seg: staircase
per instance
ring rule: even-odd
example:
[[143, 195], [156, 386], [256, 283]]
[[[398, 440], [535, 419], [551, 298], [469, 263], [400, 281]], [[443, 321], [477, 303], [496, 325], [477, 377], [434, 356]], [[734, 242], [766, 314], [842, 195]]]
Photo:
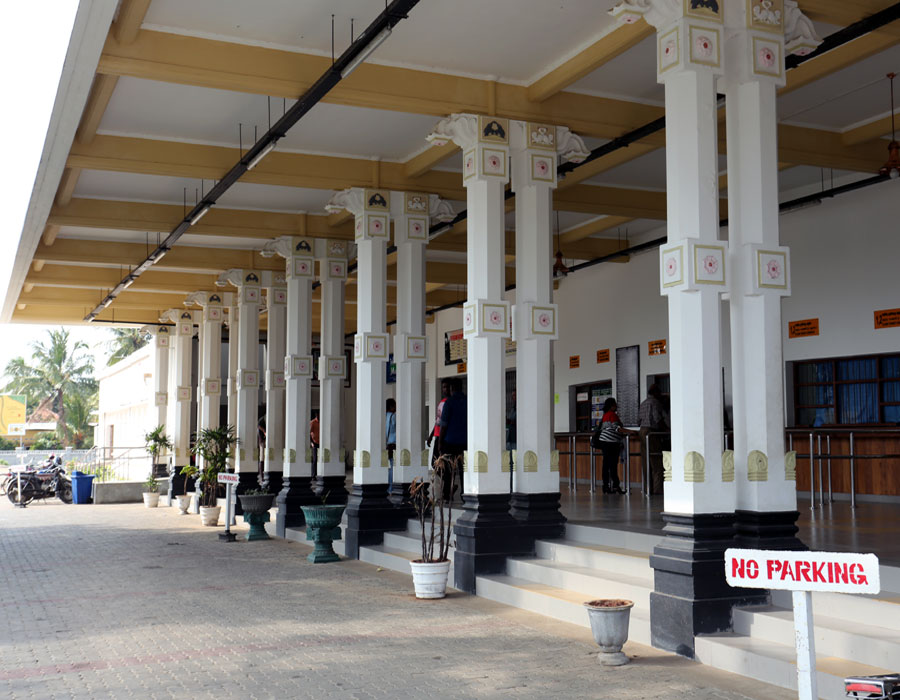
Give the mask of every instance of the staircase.
[[[628, 639], [650, 646], [649, 596], [653, 588], [653, 573], [648, 560], [654, 546], [663, 538], [658, 535], [568, 524], [565, 539], [537, 541], [535, 557], [509, 558], [505, 574], [478, 576], [475, 589], [479, 596], [573, 624], [590, 627], [583, 603], [596, 598], [627, 598], [634, 601]], [[819, 696], [828, 700], [843, 700], [843, 677], [895, 672], [900, 668], [900, 568], [881, 566], [882, 593], [877, 596], [853, 596], [823, 593], [813, 593]], [[790, 592], [775, 591], [770, 606], [735, 609], [733, 633], [697, 637], [695, 644], [696, 659], [703, 664], [787, 688], [796, 688], [796, 674], [793, 623]], [[406, 574], [410, 573], [409, 562], [421, 555], [419, 522], [410, 519], [406, 532], [385, 533], [384, 544], [361, 548], [360, 560]], [[305, 542], [305, 530], [288, 530], [288, 538]], [[334, 542], [336, 552], [343, 554], [343, 542]]]

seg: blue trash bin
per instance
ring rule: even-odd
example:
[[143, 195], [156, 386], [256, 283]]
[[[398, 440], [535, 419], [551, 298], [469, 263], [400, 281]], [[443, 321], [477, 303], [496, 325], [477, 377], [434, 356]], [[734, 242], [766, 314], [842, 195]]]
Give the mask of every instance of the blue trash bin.
[[95, 475], [85, 474], [78, 471], [74, 471], [71, 478], [72, 486], [73, 504], [87, 504], [92, 502], [91, 494], [92, 488], [92, 482], [95, 477]]

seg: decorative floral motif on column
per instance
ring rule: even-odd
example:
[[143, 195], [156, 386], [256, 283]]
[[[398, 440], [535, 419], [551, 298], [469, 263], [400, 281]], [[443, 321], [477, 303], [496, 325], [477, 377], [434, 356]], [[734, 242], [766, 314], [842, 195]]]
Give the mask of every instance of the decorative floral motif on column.
[[788, 451], [785, 455], [785, 481], [796, 481], [797, 453], [796, 451]]
[[697, 483], [701, 483], [705, 481], [705, 460], [701, 454], [695, 451], [690, 451], [685, 455], [684, 464], [684, 478], [685, 482]]
[[550, 457], [550, 469], [551, 473], [558, 473], [560, 469], [560, 465], [559, 450], [552, 450]]
[[662, 455], [663, 459], [663, 468], [664, 482], [671, 482], [673, 479], [673, 473], [672, 454], [668, 451], [663, 451]]
[[722, 481], [726, 483], [735, 481], [735, 475], [734, 452], [731, 450], [726, 450], [723, 452], [722, 465]]
[[748, 455], [748, 480], [754, 482], [768, 481], [768, 460], [766, 456], [763, 452], [756, 450], [752, 450]]

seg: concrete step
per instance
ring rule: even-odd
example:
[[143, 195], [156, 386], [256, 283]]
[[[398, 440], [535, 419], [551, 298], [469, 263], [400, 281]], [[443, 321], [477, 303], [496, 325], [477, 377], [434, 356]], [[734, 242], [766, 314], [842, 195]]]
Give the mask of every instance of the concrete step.
[[582, 602], [599, 598], [626, 598], [634, 601], [636, 606], [649, 612], [649, 598], [653, 582], [645, 578], [638, 578], [601, 571], [592, 568], [560, 563], [544, 559], [522, 558], [512, 558], [507, 560], [506, 573], [514, 578], [569, 591], [579, 596]]
[[559, 540], [540, 540], [536, 542], [536, 557], [561, 563], [597, 569], [601, 572], [610, 572], [636, 578], [645, 578], [652, 583], [653, 572], [649, 564], [649, 555], [643, 552], [591, 544], [565, 539]]
[[656, 534], [632, 532], [610, 528], [606, 528], [566, 523], [565, 540], [605, 547], [610, 547], [651, 554], [654, 547], [665, 538], [662, 533]]
[[[777, 686], [793, 689], [797, 689], [796, 653], [793, 644], [783, 644], [736, 634], [698, 636], [695, 641], [696, 661], [719, 669], [762, 680]], [[891, 670], [866, 665], [818, 653], [817, 658], [817, 677], [819, 697], [825, 700], [842, 700], [846, 697], [843, 690], [843, 678], [852, 675], [870, 675], [887, 673]]]
[[[831, 610], [817, 612], [814, 603], [815, 645], [817, 653], [826, 656], [854, 660], [863, 660], [875, 666], [886, 667], [896, 667], [900, 661], [900, 633], [897, 629], [878, 626], [869, 623], [880, 622], [879, 618], [866, 619], [861, 623], [848, 621], [830, 616]], [[771, 606], [759, 608], [739, 608], [734, 611], [734, 632], [761, 640], [779, 643], [789, 642], [794, 636], [793, 610]]]
[[[900, 629], [900, 592], [883, 590], [877, 595], [854, 595], [814, 592], [812, 596], [814, 613], [826, 611], [829, 617], [853, 623], [870, 624], [874, 622], [883, 627]], [[791, 595], [789, 591], [772, 591], [772, 603], [778, 607], [788, 609], [792, 608]]]
[[[580, 593], [508, 575], [476, 576], [476, 594], [485, 598], [566, 622], [586, 627], [590, 626], [587, 613], [582, 603], [592, 598]], [[636, 608], [631, 609], [629, 632], [629, 640], [650, 645], [650, 623], [648, 610]]]

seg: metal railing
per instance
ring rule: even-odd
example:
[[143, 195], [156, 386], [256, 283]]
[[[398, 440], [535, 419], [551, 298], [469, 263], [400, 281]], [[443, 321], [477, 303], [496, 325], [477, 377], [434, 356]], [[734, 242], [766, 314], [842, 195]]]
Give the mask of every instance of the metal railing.
[[[810, 466], [810, 508], [816, 508], [816, 484], [819, 492], [818, 507], [824, 506], [826, 482], [829, 503], [834, 502], [832, 471], [832, 459], [844, 459], [849, 461], [850, 475], [850, 507], [856, 509], [857, 495], [856, 490], [857, 460], [892, 459], [900, 460], [900, 453], [857, 453], [856, 438], [862, 436], [876, 436], [895, 440], [900, 446], [900, 430], [889, 428], [854, 429], [850, 428], [788, 428], [785, 432], [788, 450], [794, 451], [795, 440], [808, 444], [808, 452], [797, 452], [797, 459], [808, 459]], [[559, 452], [568, 457], [568, 486], [574, 493], [578, 491], [577, 460], [579, 456], [589, 456], [589, 489], [591, 494], [596, 493], [596, 450], [590, 446], [591, 433], [555, 433], [556, 440], [566, 440], [566, 449]], [[652, 479], [650, 473], [650, 458], [663, 453], [650, 451], [651, 438], [670, 434], [654, 431], [645, 436], [646, 464], [642, 462], [640, 472], [641, 494], [648, 498]], [[631, 457], [642, 455], [639, 437], [625, 436], [625, 474], [626, 492], [630, 492]], [[849, 447], [847, 452], [832, 452], [832, 437], [848, 437]], [[733, 431], [724, 431], [723, 442], [725, 449], [733, 449]], [[587, 441], [587, 451], [577, 449], [580, 440]], [[637, 444], [637, 451], [632, 450]]]

